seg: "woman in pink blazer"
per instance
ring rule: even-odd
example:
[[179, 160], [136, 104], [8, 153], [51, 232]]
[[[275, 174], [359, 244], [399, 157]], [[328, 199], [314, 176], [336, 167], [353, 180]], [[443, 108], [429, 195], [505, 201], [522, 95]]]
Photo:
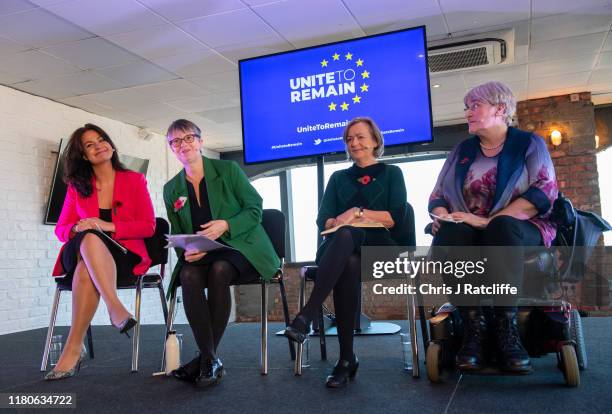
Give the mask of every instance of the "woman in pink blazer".
[[[136, 321], [120, 301], [117, 295], [116, 284], [118, 274], [140, 275], [148, 270], [151, 260], [147, 254], [144, 239], [153, 235], [155, 228], [155, 217], [145, 178], [142, 174], [125, 169], [119, 160], [115, 146], [106, 132], [96, 125], [87, 124], [73, 133], [67, 146], [64, 157], [65, 180], [69, 187], [55, 231], [60, 241], [64, 242], [53, 272], [54, 277], [63, 276], [72, 279], [72, 323], [64, 350], [55, 368], [45, 376], [46, 381], [73, 377], [78, 371], [83, 357], [83, 341], [85, 333], [95, 313], [101, 296], [109, 310], [110, 322], [122, 333], [126, 333], [136, 325]], [[102, 233], [104, 233], [126, 249], [126, 253]]]

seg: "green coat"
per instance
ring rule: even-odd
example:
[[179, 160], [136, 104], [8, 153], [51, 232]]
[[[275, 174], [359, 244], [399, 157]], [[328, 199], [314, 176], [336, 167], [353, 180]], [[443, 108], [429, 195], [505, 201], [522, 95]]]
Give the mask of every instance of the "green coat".
[[[265, 280], [271, 279], [280, 268], [280, 260], [275, 252], [272, 244], [261, 224], [262, 216], [262, 198], [251, 184], [242, 169], [233, 161], [218, 160], [202, 157], [212, 218], [227, 220], [230, 230], [221, 236], [221, 240], [241, 252]], [[164, 186], [163, 197], [171, 227], [171, 234], [189, 234], [193, 233], [185, 170], [183, 169]], [[183, 249], [175, 249], [179, 260], [174, 268], [170, 284], [169, 293], [174, 291], [180, 269], [185, 262]], [[187, 198], [185, 205], [175, 213], [174, 204], [179, 197]]]

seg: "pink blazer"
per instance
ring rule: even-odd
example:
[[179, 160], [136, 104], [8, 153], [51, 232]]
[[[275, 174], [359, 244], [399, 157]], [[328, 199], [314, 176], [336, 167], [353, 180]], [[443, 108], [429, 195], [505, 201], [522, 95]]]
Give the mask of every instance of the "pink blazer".
[[[155, 216], [145, 177], [140, 173], [132, 171], [116, 171], [112, 202], [112, 220], [117, 230], [112, 234], [112, 238], [124, 247], [143, 258], [140, 263], [134, 267], [134, 274], [138, 275], [146, 273], [149, 268], [151, 261], [147, 253], [144, 239], [153, 235], [155, 230]], [[96, 190], [87, 198], [82, 197], [73, 186], [69, 185], [63, 207], [55, 229], [55, 233], [59, 240], [65, 243], [71, 238], [70, 230], [80, 219], [99, 216], [99, 206]], [[52, 275], [56, 277], [65, 274], [60, 260], [65, 244], [60, 251]]]

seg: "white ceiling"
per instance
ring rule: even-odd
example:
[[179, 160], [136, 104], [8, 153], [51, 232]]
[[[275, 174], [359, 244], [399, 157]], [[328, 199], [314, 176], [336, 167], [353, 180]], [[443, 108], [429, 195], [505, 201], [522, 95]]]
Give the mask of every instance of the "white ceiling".
[[0, 84], [54, 100], [98, 114], [161, 132], [177, 117], [186, 117], [200, 125], [206, 133], [206, 146], [217, 151], [241, 148], [241, 131], [237, 61], [241, 59], [426, 24], [429, 42], [450, 41], [460, 37], [508, 29], [514, 29], [514, 60], [492, 68], [431, 76], [433, 106], [434, 122], [439, 125], [463, 119], [462, 98], [469, 87], [490, 79], [507, 82], [520, 100], [591, 90], [595, 104], [612, 102], [612, 0], [356, 0], [1, 0], [0, 8]]

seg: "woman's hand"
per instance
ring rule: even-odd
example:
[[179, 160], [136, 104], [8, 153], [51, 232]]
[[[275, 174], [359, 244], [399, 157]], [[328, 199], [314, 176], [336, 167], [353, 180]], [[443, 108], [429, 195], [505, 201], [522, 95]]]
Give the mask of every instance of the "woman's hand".
[[[449, 215], [449, 214], [448, 210], [444, 207], [437, 207], [433, 209], [431, 213], [443, 218]], [[433, 218], [432, 229], [432, 235], [436, 235], [442, 224], [440, 220], [436, 218]]]
[[114, 223], [105, 221], [97, 217], [89, 217], [91, 218], [80, 219], [77, 223], [73, 228], [74, 232], [77, 233], [90, 229], [111, 232], [115, 232], [115, 227]]
[[207, 252], [200, 252], [196, 250], [192, 250], [194, 251], [186, 251], [184, 255], [186, 261], [190, 263], [195, 262], [199, 260], [205, 256]]
[[491, 219], [478, 216], [470, 213], [460, 212], [456, 212], [449, 214], [453, 219], [457, 221], [462, 221], [467, 224], [473, 227], [478, 229], [482, 229], [486, 228], [490, 220]]
[[216, 240], [222, 235], [229, 230], [229, 223], [225, 220], [213, 220], [201, 225], [202, 230], [196, 233], [202, 235], [203, 235], [212, 240]]
[[356, 212], [358, 215], [359, 211], [359, 208], [355, 207], [351, 207], [353, 208], [350, 208], [340, 215], [336, 217], [336, 225], [343, 224], [349, 224], [353, 222], [356, 218]]

